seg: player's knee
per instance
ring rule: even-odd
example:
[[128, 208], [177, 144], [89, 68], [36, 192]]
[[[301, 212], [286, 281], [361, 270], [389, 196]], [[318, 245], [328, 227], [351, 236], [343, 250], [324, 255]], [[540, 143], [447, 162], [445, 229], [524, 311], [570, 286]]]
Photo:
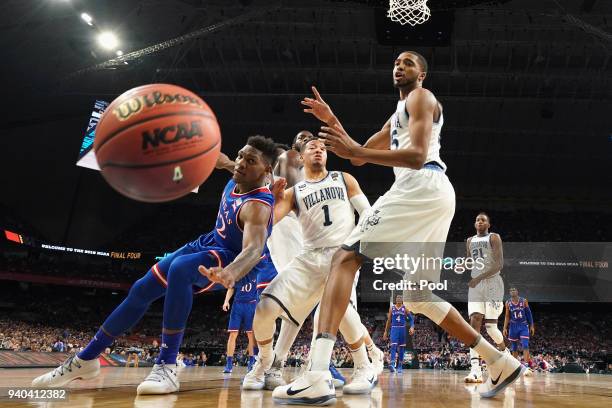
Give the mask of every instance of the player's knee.
[[476, 327], [480, 328], [482, 325], [484, 317], [482, 314], [478, 313], [472, 313], [470, 316], [470, 325], [471, 323], [472, 327]]
[[280, 308], [276, 302], [269, 298], [262, 296], [256, 307], [256, 311], [254, 317], [254, 321], [260, 320], [259, 321], [263, 320], [276, 319], [280, 313]]
[[199, 273], [197, 269], [193, 270], [191, 268], [181, 267], [183, 265], [180, 261], [180, 257], [179, 257], [173, 261], [169, 268], [167, 276], [168, 285], [179, 284], [186, 284], [195, 282], [194, 275], [195, 273]]
[[[356, 253], [352, 251], [347, 251], [343, 249], [338, 249], [334, 254], [332, 258], [331, 267], [332, 271], [335, 270], [345, 265], [353, 263], [358, 264], [358, 258]], [[356, 272], [356, 270], [352, 272]]]
[[409, 310], [410, 310], [415, 314], [421, 314], [429, 318], [435, 323], [439, 325], [446, 317], [451, 310], [451, 306], [448, 302], [444, 301], [434, 294], [429, 290], [417, 290], [413, 291], [405, 291], [404, 296], [404, 301]]

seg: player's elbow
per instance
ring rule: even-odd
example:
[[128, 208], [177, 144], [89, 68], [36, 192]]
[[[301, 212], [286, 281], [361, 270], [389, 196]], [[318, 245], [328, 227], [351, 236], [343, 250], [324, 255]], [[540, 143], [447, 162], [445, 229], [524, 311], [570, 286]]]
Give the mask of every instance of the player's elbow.
[[407, 164], [408, 166], [418, 170], [422, 168], [425, 164], [427, 155], [425, 149], [424, 149], [419, 148], [414, 151], [415, 154], [410, 157]]

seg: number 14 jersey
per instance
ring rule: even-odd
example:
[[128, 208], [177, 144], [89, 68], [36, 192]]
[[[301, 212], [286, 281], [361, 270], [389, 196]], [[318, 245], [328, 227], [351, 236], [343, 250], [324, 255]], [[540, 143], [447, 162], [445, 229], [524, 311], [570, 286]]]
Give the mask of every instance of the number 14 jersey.
[[354, 211], [349, 199], [347, 189], [342, 172], [334, 171], [329, 171], [326, 177], [317, 182], [302, 181], [294, 186], [295, 206], [297, 210], [298, 219], [302, 227], [304, 249], [308, 249], [340, 246], [352, 231], [355, 225]]

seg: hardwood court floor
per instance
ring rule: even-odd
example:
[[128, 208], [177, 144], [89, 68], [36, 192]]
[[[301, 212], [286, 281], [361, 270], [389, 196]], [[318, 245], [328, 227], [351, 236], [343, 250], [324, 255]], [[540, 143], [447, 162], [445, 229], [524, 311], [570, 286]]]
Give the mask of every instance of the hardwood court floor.
[[[406, 370], [402, 375], [390, 374], [387, 370], [379, 378], [379, 385], [370, 396], [341, 396], [341, 391], [336, 391], [339, 397], [335, 407], [366, 408], [434, 407], [438, 408], [455, 407], [598, 407], [612, 406], [612, 376], [577, 374], [535, 374], [531, 377], [519, 379], [516, 384], [494, 399], [481, 400], [476, 392], [476, 386], [463, 384], [464, 372], [424, 370]], [[184, 368], [180, 370], [181, 389], [180, 393], [163, 396], [135, 396], [136, 385], [149, 374], [149, 368], [129, 368], [103, 367], [100, 376], [94, 380], [73, 382], [69, 387], [70, 394], [68, 402], [15, 402], [6, 400], [6, 387], [28, 387], [32, 379], [48, 369], [0, 369], [0, 408], [19, 407], [62, 407], [81, 408], [100, 407], [171, 408], [204, 407], [226, 408], [237, 407], [249, 408], [282, 407], [273, 403], [270, 391], [253, 391], [241, 393], [240, 382], [245, 372], [245, 368], [236, 368], [233, 374], [227, 375], [221, 373], [222, 367], [196, 367]], [[343, 374], [349, 375], [351, 370], [343, 370]]]

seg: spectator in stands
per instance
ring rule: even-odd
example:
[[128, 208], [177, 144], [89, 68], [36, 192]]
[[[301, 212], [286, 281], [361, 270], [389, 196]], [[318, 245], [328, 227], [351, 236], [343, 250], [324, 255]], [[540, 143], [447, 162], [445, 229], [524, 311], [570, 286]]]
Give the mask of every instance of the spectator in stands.
[[53, 352], [65, 352], [66, 350], [66, 348], [64, 344], [60, 338], [57, 338], [56, 342], [53, 344], [52, 349]]

